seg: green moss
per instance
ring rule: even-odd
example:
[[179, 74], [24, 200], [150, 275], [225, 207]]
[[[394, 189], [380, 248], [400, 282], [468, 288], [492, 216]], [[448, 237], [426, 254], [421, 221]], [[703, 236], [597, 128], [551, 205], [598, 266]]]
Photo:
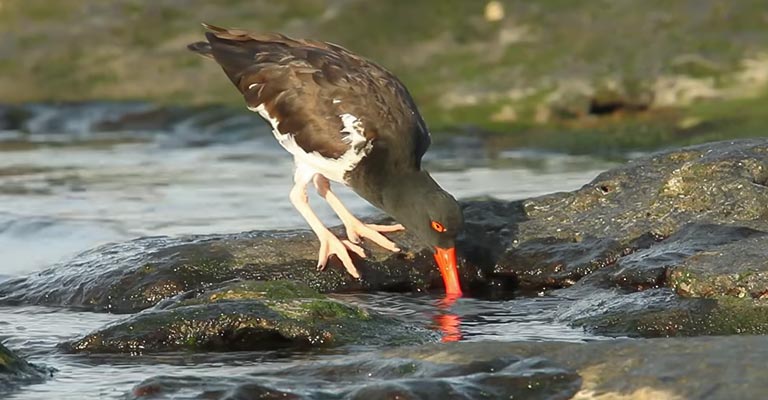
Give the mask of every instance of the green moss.
[[692, 292], [696, 286], [697, 286], [692, 274], [688, 271], [681, 269], [675, 269], [667, 276], [667, 285], [680, 295], [690, 297], [700, 297], [700, 294]]
[[362, 320], [370, 320], [371, 318], [367, 312], [361, 308], [347, 305], [342, 303], [330, 300], [315, 300], [301, 304], [301, 308], [306, 311], [306, 317], [312, 319], [335, 319], [346, 318]]
[[1, 344], [0, 345], [0, 371], [7, 371], [11, 369], [19, 360], [9, 352], [11, 351]]
[[254, 300], [268, 300], [286, 315], [297, 316], [296, 310], [291, 311], [284, 309], [284, 304], [294, 304], [288, 300], [321, 299], [325, 296], [302, 282], [286, 280], [264, 281], [250, 281], [235, 282], [217, 289], [210, 290], [196, 297], [179, 302], [173, 306], [175, 308], [192, 305], [213, 303], [225, 301]]
[[682, 301], [679, 305], [664, 309], [652, 309], [637, 312], [614, 314], [588, 318], [581, 321], [577, 321], [577, 325], [586, 326], [593, 331], [604, 334], [651, 337], [719, 335], [754, 334], [768, 334], [768, 300], [745, 299], [723, 296], [713, 299], [692, 299]]
[[330, 299], [295, 299], [293, 300], [274, 300], [265, 302], [269, 307], [286, 318], [308, 322], [326, 320], [370, 320], [370, 315], [364, 310], [358, 307], [344, 304]]
[[[265, 298], [274, 300], [283, 299], [308, 298], [320, 298], [325, 297], [316, 290], [301, 282], [284, 280], [286, 281], [276, 280], [278, 281], [271, 281], [259, 282], [256, 286], [263, 286], [265, 293]], [[258, 281], [250, 281], [251, 285]]]
[[685, 297], [696, 298], [709, 298], [724, 299], [728, 297], [733, 298], [744, 298], [757, 297], [761, 296], [760, 286], [754, 287], [754, 281], [765, 281], [765, 273], [758, 271], [747, 271], [742, 273], [706, 275], [697, 274], [696, 276], [684, 268], [675, 268], [668, 275], [668, 285], [680, 295]]
[[285, 300], [244, 300], [192, 305], [137, 314], [65, 345], [65, 349], [76, 352], [83, 351], [98, 353], [112, 352], [135, 353], [182, 350], [201, 351], [230, 351], [283, 348], [290, 345], [299, 348], [345, 344], [370, 344], [421, 343], [435, 339], [433, 333], [425, 329], [405, 325], [401, 322], [383, 317], [370, 315], [356, 307], [329, 300], [307, 299]]
[[768, 333], [768, 301], [764, 300], [750, 299], [742, 299], [731, 297], [720, 297], [718, 300], [718, 305], [716, 309], [702, 321], [701, 328], [704, 332], [713, 332], [709, 334], [764, 334]]

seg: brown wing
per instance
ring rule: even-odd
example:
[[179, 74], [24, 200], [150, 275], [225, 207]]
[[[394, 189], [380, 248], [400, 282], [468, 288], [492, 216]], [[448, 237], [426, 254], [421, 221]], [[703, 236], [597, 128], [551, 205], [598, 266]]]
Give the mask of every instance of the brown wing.
[[406, 149], [402, 161], [419, 168], [420, 160], [430, 143], [428, 130], [406, 88], [396, 77], [381, 67], [334, 44], [316, 41], [293, 39], [280, 34], [261, 34], [206, 25], [208, 43], [196, 43], [189, 46], [191, 50], [213, 57], [222, 67], [229, 78], [244, 96], [250, 109], [263, 105], [271, 117], [277, 120], [279, 134], [292, 134], [298, 145], [308, 152], [317, 152], [326, 157], [339, 158], [350, 146], [343, 140], [341, 114], [351, 114], [363, 123], [365, 139], [390, 147], [388, 142], [404, 142], [394, 147]]

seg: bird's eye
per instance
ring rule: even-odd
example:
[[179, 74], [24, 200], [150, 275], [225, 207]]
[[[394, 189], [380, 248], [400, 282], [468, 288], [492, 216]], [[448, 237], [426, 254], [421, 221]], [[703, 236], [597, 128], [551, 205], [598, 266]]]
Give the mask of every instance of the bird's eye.
[[432, 229], [436, 231], [441, 233], [446, 231], [446, 228], [439, 222], [435, 221], [431, 221], [431, 225]]

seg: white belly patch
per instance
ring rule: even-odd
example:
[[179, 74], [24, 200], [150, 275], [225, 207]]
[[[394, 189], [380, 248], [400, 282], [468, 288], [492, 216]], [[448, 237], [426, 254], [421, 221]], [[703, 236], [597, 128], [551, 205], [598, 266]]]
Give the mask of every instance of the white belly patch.
[[274, 137], [278, 140], [281, 146], [293, 155], [296, 163], [304, 168], [309, 168], [335, 182], [346, 184], [344, 177], [346, 173], [354, 168], [369, 152], [373, 145], [364, 137], [364, 128], [362, 122], [355, 116], [347, 113], [339, 115], [343, 126], [340, 132], [342, 141], [350, 148], [337, 159], [327, 158], [316, 152], [306, 152], [296, 142], [293, 134], [278, 132], [279, 121], [270, 115], [263, 104], [254, 107], [248, 107], [249, 110], [256, 112], [263, 118], [271, 124]]

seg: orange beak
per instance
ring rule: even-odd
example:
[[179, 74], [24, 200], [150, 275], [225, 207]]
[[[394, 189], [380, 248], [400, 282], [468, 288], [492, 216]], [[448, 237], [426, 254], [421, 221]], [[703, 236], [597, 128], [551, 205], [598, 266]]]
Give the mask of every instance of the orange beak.
[[453, 295], [461, 295], [462, 292], [459, 281], [455, 252], [455, 248], [444, 249], [439, 247], [435, 247], [435, 259], [439, 267], [440, 272], [444, 281], [446, 293]]

